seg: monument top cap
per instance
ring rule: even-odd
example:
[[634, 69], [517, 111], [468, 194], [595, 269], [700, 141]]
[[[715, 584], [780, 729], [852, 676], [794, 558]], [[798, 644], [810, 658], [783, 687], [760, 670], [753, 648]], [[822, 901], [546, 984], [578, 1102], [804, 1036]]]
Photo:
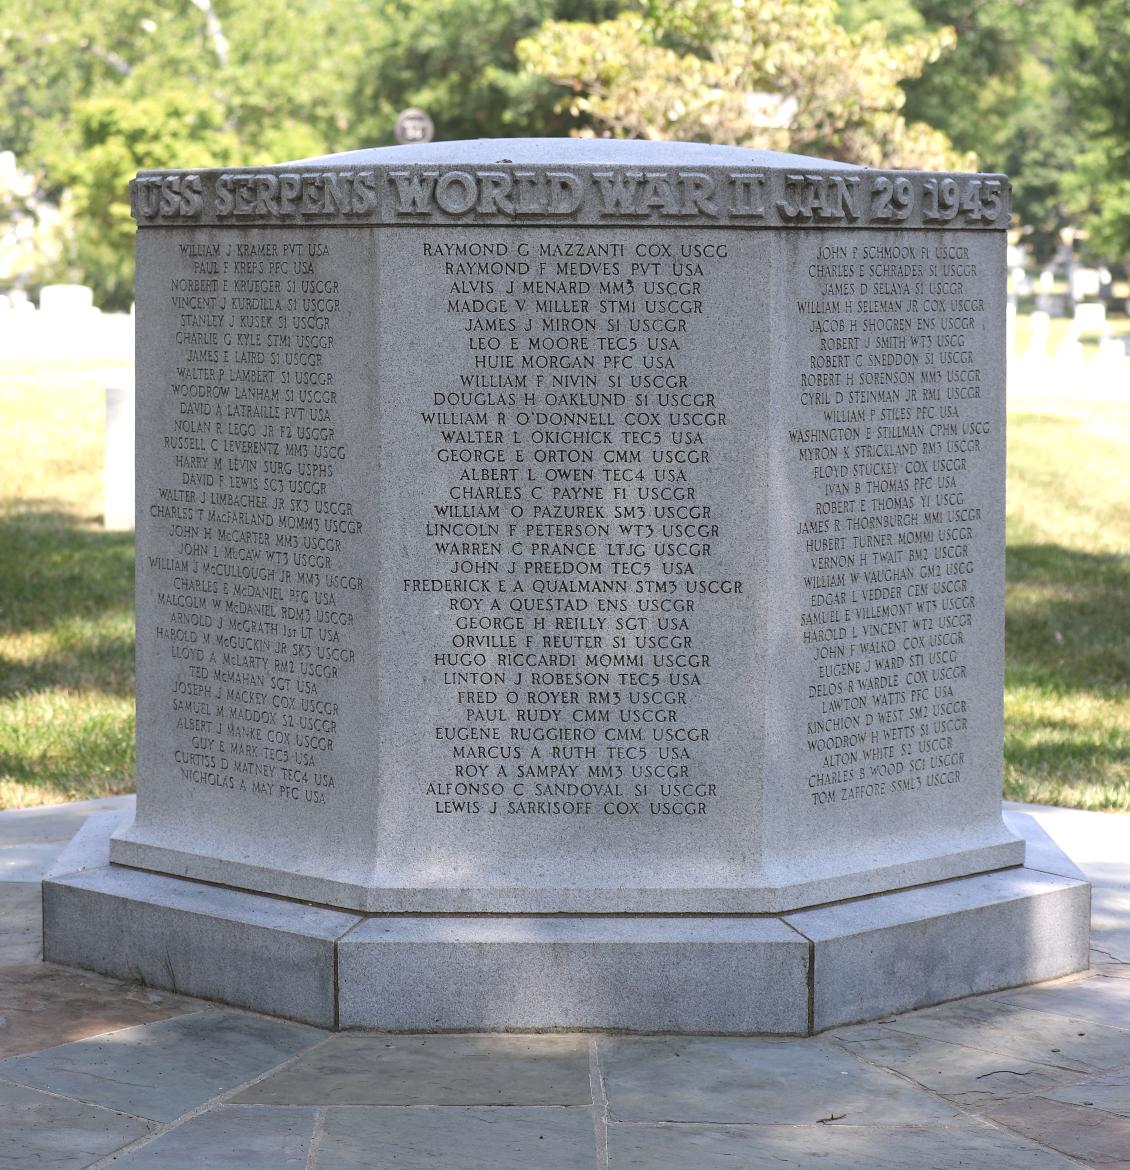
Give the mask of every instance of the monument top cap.
[[560, 164], [583, 166], [674, 166], [786, 168], [862, 170], [855, 165], [798, 154], [692, 142], [563, 137], [559, 138], [513, 138], [440, 141], [371, 148], [297, 160], [284, 165], [305, 167], [329, 164], [409, 166], [434, 164], [491, 166]]
[[518, 224], [646, 225], [768, 228], [821, 226], [906, 228], [921, 227], [1003, 229], [1009, 220], [1007, 179], [1001, 175], [952, 175], [867, 168], [792, 154], [685, 142], [558, 138], [516, 138], [423, 143], [348, 152], [260, 167], [141, 172], [131, 185], [132, 213], [140, 226], [304, 223], [513, 225]]

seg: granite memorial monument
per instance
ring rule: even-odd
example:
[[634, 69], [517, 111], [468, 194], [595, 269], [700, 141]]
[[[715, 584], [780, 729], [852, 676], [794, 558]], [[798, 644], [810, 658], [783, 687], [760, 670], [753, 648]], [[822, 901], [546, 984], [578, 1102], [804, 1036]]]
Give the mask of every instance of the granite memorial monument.
[[1025, 843], [1002, 822], [1005, 249], [1010, 190], [1003, 176], [872, 171], [809, 158], [703, 145], [573, 140], [507, 140], [392, 147], [249, 170], [145, 172], [132, 185], [137, 241], [138, 807], [128, 824], [94, 823], [47, 883], [46, 956], [319, 1023], [388, 1028], [578, 1028], [797, 1033], [1079, 969], [1087, 964], [1088, 888], [1062, 859], [1025, 866]]

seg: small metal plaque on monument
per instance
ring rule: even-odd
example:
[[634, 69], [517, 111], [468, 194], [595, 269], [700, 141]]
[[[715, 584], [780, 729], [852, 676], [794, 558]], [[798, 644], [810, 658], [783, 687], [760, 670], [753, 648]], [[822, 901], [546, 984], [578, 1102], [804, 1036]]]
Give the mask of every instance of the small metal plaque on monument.
[[[1024, 843], [1002, 824], [1005, 239], [1010, 191], [1003, 176], [881, 172], [801, 157], [695, 144], [515, 139], [391, 147], [259, 170], [143, 172], [132, 186], [137, 224], [138, 805], [98, 868], [53, 884], [47, 948], [53, 957], [107, 970], [91, 932], [121, 930], [140, 912], [165, 945], [198, 955], [181, 989], [326, 1024], [393, 1028], [562, 1028], [801, 1033], [1086, 966], [1087, 885], [1024, 866]], [[231, 975], [266, 952], [282, 966], [258, 986]]]

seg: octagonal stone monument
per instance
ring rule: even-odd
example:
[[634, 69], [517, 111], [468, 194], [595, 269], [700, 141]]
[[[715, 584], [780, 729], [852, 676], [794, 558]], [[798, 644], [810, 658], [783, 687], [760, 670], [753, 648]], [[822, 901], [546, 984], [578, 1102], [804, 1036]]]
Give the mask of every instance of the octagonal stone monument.
[[872, 171], [809, 158], [695, 144], [516, 139], [385, 148], [254, 170], [143, 172], [132, 185], [137, 231], [138, 805], [128, 824], [93, 824], [47, 885], [47, 956], [320, 1023], [398, 1028], [611, 1028], [796, 1033], [1086, 966], [1089, 889], [1063, 859], [1025, 869], [1025, 843], [1002, 823], [1005, 240], [1010, 194], [1003, 176]]

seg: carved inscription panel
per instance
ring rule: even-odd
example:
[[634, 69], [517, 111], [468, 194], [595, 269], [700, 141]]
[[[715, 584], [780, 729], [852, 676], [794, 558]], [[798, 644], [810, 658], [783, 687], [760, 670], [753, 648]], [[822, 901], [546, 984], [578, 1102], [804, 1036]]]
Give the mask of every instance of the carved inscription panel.
[[845, 895], [836, 875], [949, 849], [998, 846], [1003, 596], [1003, 234], [962, 230], [730, 231], [699, 227], [436, 225], [149, 229], [139, 239], [138, 567], [139, 757], [145, 797], [120, 859], [214, 878], [188, 854], [236, 865], [241, 884], [345, 906], [410, 909], [508, 907], [605, 909], [632, 905], [692, 909], [728, 907], [727, 890], [808, 884], [799, 904]]
[[804, 233], [785, 240], [777, 318], [791, 340], [788, 355], [774, 382], [778, 424], [774, 454], [788, 509], [774, 517], [774, 538], [780, 551], [779, 643], [788, 662], [777, 772], [787, 790], [780, 815], [821, 825], [836, 819], [880, 838], [895, 825], [926, 833], [976, 815], [999, 799], [1003, 597], [1004, 379], [1000, 288], [1002, 238], [954, 232], [858, 233], [847, 239]]
[[139, 268], [139, 315], [146, 340], [139, 361], [139, 771], [150, 777], [149, 806], [162, 802], [218, 833], [284, 833], [288, 851], [303, 853], [311, 822], [340, 819], [368, 800], [364, 732], [356, 696], [370, 684], [373, 667], [372, 590], [366, 542], [370, 537], [369, 479], [374, 447], [372, 374], [359, 378], [371, 310], [363, 266], [344, 262], [366, 247], [360, 232], [280, 230], [146, 233]]
[[516, 875], [560, 866], [577, 881], [577, 858], [589, 857], [598, 868], [633, 863], [642, 874], [706, 872], [740, 857], [757, 814], [759, 654], [756, 644], [765, 519], [758, 504], [765, 454], [756, 437], [766, 358], [759, 277], [766, 237], [693, 231], [547, 229], [446, 231], [402, 229], [388, 232], [382, 245], [381, 407], [383, 418], [381, 595], [387, 616], [381, 667], [382, 718], [389, 730], [382, 759], [385, 841], [411, 868], [454, 856]]

